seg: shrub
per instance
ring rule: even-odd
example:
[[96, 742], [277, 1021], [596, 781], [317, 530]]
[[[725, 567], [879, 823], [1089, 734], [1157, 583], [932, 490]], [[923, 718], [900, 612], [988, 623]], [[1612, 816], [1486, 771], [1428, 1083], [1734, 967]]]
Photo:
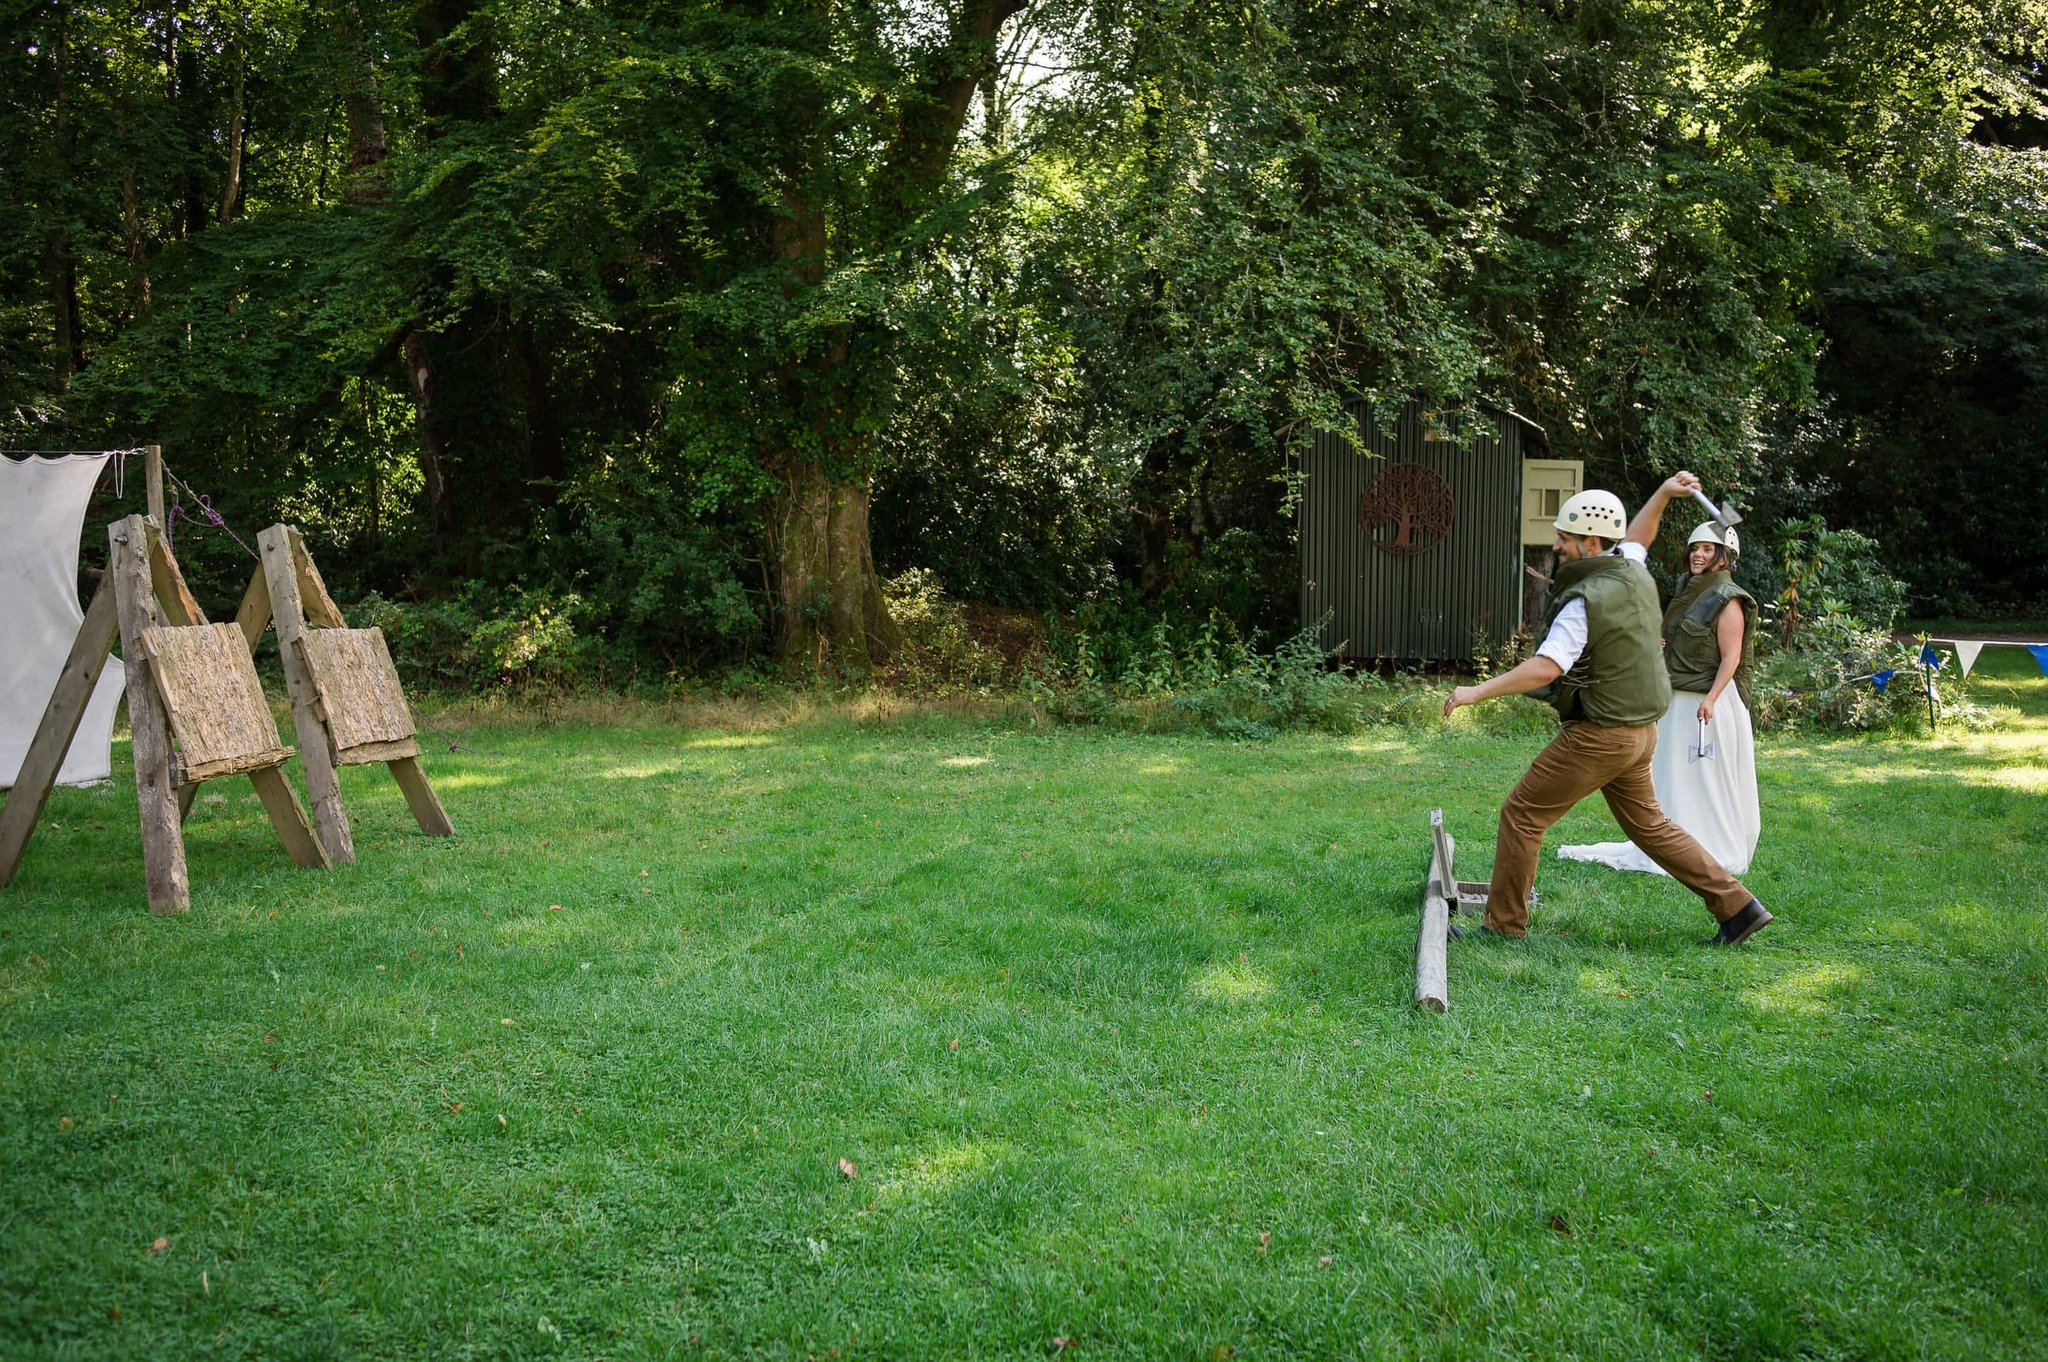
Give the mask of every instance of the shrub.
[[419, 603], [395, 602], [374, 594], [357, 603], [349, 613], [360, 625], [382, 628], [403, 681], [410, 689], [475, 692], [496, 688], [526, 697], [559, 694], [583, 680], [592, 644], [580, 636], [573, 621], [582, 604], [580, 596], [533, 592], [496, 593], [474, 586], [453, 597]]
[[901, 651], [890, 660], [884, 677], [893, 684], [917, 693], [991, 689], [1002, 682], [1003, 664], [1001, 653], [978, 640], [970, 627], [964, 607], [944, 594], [936, 574], [924, 569], [912, 569], [882, 583], [890, 613], [902, 636]]
[[1263, 739], [1292, 728], [1347, 732], [1366, 722], [1369, 680], [1326, 668], [1319, 626], [1298, 632], [1268, 655], [1240, 636], [1219, 610], [1199, 622], [1147, 616], [1129, 597], [1084, 609], [1072, 625], [1048, 620], [1048, 663], [1028, 684], [1034, 698], [1055, 717], [1070, 722], [1106, 723], [1149, 730], [1201, 730], [1237, 739]]
[[605, 641], [605, 659], [612, 673], [629, 674], [651, 667], [669, 676], [704, 673], [744, 663], [764, 644], [764, 615], [757, 592], [747, 586], [746, 564], [731, 537], [694, 519], [681, 498], [650, 478], [626, 491], [612, 486], [579, 490], [584, 519], [569, 547], [577, 568], [574, 580], [581, 599], [579, 623]]
[[1766, 587], [1775, 595], [1774, 616], [1780, 641], [1794, 644], [1807, 621], [1818, 616], [1845, 616], [1876, 632], [1890, 631], [1904, 605], [1907, 587], [1884, 566], [1877, 541], [1856, 531], [1830, 529], [1820, 516], [1810, 516], [1785, 522], [1779, 529], [1776, 581]]
[[[1752, 711], [1759, 728], [1810, 728], [1834, 732], [1925, 731], [1928, 720], [1927, 681], [1918, 643], [1904, 643], [1883, 632], [1868, 629], [1846, 611], [1836, 610], [1808, 620], [1795, 647], [1774, 649], [1763, 658], [1753, 690]], [[2003, 724], [2002, 714], [1975, 701], [1966, 680], [1954, 671], [1937, 668], [1933, 680], [1938, 723], [1980, 732]], [[1875, 685], [1874, 674], [1893, 673], [1882, 691]]]

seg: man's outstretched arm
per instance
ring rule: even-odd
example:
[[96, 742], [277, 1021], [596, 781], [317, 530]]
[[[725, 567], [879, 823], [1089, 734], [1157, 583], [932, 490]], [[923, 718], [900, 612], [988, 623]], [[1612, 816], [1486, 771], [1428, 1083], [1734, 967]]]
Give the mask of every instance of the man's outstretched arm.
[[1529, 658], [1508, 671], [1474, 686], [1455, 688], [1446, 699], [1443, 714], [1448, 719], [1458, 708], [1500, 696], [1529, 693], [1549, 684], [1562, 675], [1562, 668], [1550, 658], [1538, 655]]

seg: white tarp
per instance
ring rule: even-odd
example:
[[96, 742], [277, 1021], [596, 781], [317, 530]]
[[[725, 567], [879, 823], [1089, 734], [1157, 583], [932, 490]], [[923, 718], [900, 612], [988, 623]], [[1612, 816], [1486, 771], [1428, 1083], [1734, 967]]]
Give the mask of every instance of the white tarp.
[[[0, 457], [0, 786], [11, 789], [84, 616], [77, 592], [80, 535], [90, 496], [109, 455], [79, 455], [53, 459]], [[111, 733], [125, 683], [121, 662], [110, 657], [59, 772], [60, 784], [84, 784], [109, 778]]]

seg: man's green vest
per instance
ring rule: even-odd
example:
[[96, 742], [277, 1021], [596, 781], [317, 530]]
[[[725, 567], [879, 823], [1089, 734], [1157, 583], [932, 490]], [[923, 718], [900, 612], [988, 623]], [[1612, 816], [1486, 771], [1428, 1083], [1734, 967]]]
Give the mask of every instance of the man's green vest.
[[1756, 604], [1752, 596], [1734, 583], [1728, 570], [1720, 570], [1689, 578], [1663, 615], [1664, 659], [1672, 686], [1677, 690], [1705, 693], [1711, 690], [1722, 658], [1715, 623], [1730, 600], [1739, 602], [1744, 614], [1743, 654], [1734, 677], [1739, 693], [1748, 700]]
[[1585, 601], [1588, 620], [1588, 643], [1573, 667], [1543, 692], [1564, 721], [1582, 720], [1602, 727], [1631, 727], [1658, 723], [1670, 702], [1671, 687], [1659, 650], [1657, 588], [1647, 568], [1613, 553], [1563, 563], [1555, 577], [1557, 594], [1544, 625], [1546, 635], [1564, 605], [1577, 598]]

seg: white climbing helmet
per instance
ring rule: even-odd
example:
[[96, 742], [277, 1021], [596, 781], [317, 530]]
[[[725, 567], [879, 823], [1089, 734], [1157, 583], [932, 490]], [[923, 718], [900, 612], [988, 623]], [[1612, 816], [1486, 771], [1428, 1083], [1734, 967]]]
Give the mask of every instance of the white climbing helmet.
[[1740, 541], [1738, 532], [1733, 528], [1724, 528], [1712, 521], [1701, 523], [1693, 530], [1688, 540], [1688, 546], [1695, 543], [1706, 542], [1718, 544], [1725, 548], [1731, 561], [1740, 555]]
[[1621, 539], [1625, 535], [1627, 518], [1621, 500], [1612, 493], [1602, 490], [1587, 490], [1575, 494], [1563, 503], [1554, 521], [1554, 528], [1566, 534], [1592, 536], [1615, 540]]

